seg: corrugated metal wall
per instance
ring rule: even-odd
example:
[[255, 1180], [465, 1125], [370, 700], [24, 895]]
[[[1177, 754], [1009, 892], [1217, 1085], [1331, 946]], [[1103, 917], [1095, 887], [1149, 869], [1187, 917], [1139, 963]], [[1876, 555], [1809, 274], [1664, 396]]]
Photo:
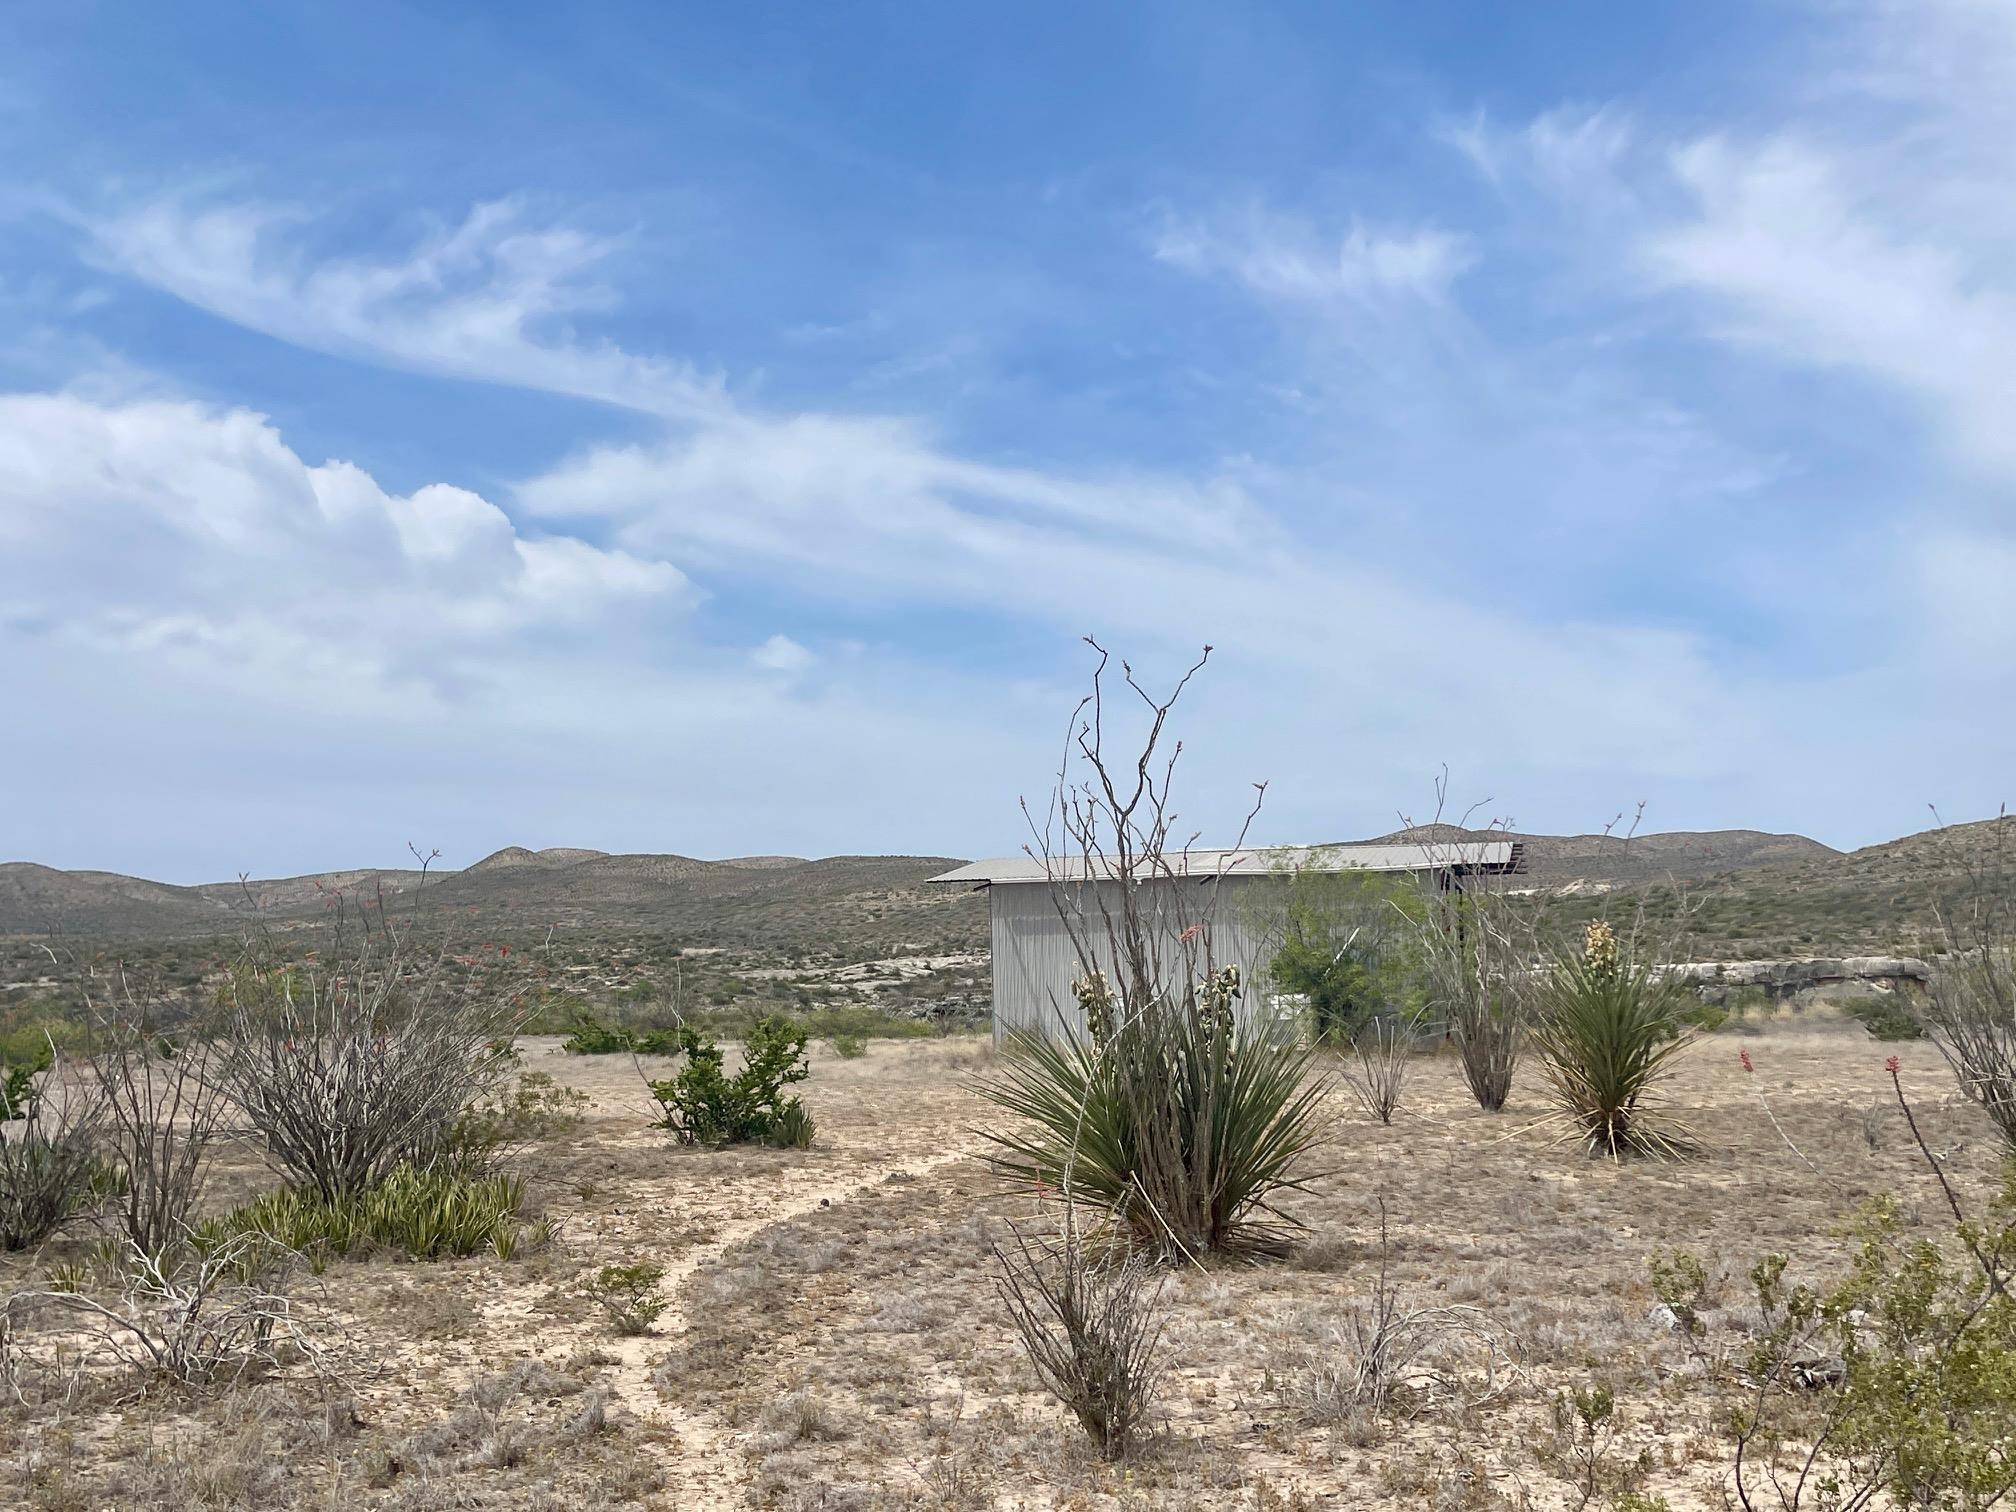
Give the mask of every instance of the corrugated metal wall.
[[[1083, 1033], [1082, 1015], [1070, 986], [1085, 971], [1049, 885], [1033, 882], [990, 887], [995, 1038], [1021, 1030]], [[1240, 1012], [1266, 1011], [1268, 993], [1260, 975], [1270, 951], [1259, 889], [1271, 885], [1266, 877], [1227, 877], [1208, 881], [1189, 879], [1146, 882], [1138, 885], [1161, 959], [1171, 969], [1181, 965], [1186, 947], [1179, 942], [1185, 929], [1203, 926], [1188, 949], [1215, 966], [1238, 964], [1245, 989]], [[1087, 884], [1072, 886], [1067, 896], [1084, 933], [1096, 942], [1096, 960], [1111, 980], [1117, 981], [1100, 915], [1101, 905], [1118, 915], [1118, 883]]]

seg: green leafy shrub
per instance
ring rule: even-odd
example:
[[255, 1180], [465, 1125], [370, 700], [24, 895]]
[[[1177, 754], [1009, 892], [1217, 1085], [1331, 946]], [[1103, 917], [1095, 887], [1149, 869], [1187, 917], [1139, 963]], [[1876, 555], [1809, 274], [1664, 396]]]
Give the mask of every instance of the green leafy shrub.
[[1731, 1014], [1724, 1005], [1702, 1001], [1683, 1001], [1676, 1012], [1679, 1021], [1700, 1032], [1711, 1033], [1721, 1030], [1730, 1022]]
[[680, 1030], [680, 1043], [687, 1061], [674, 1078], [648, 1083], [661, 1112], [660, 1126], [674, 1130], [685, 1143], [709, 1146], [773, 1142], [786, 1134], [793, 1143], [810, 1144], [811, 1124], [795, 1097], [787, 1097], [782, 1089], [809, 1076], [804, 1027], [782, 1017], [768, 1017], [753, 1025], [743, 1047], [744, 1068], [732, 1078], [725, 1073], [723, 1051], [688, 1025]]
[[1762, 1325], [1747, 1363], [1746, 1400], [1732, 1418], [1735, 1488], [1743, 1508], [1867, 1507], [1882, 1493], [1896, 1506], [1985, 1509], [2016, 1491], [2016, 1313], [2011, 1258], [2016, 1255], [2016, 1170], [2012, 1170], [1985, 1221], [1957, 1223], [1951, 1245], [1905, 1237], [1893, 1201], [1883, 1198], [1859, 1220], [1859, 1246], [1848, 1274], [1826, 1286], [1787, 1285], [1788, 1257], [1768, 1254], [1751, 1270]]
[[865, 1056], [867, 1049], [865, 1038], [861, 1034], [851, 1033], [839, 1033], [830, 1038], [828, 1044], [835, 1054], [844, 1059], [856, 1059]]
[[1559, 1104], [1592, 1153], [1608, 1155], [1676, 1153], [1684, 1146], [1684, 1136], [1653, 1121], [1650, 1106], [1675, 1057], [1689, 1041], [1679, 1013], [1688, 990], [1678, 979], [1658, 974], [1652, 966], [1620, 954], [1616, 937], [1605, 922], [1588, 925], [1582, 953], [1558, 956], [1544, 986], [1532, 1036]]
[[26, 1118], [34, 1103], [36, 1092], [36, 1077], [41, 1068], [21, 1063], [0, 1063], [0, 1124]]
[[1282, 940], [1267, 971], [1281, 992], [1301, 996], [1308, 1004], [1314, 1032], [1321, 1038], [1351, 1044], [1374, 1021], [1397, 1019], [1416, 1021], [1423, 1015], [1425, 998], [1406, 934], [1396, 926], [1418, 912], [1410, 890], [1386, 877], [1312, 870], [1297, 874], [1289, 886]]
[[1862, 1025], [1870, 1035], [1880, 1041], [1891, 1042], [1916, 1040], [1924, 1037], [1925, 1026], [1908, 1004], [1889, 994], [1854, 997], [1839, 1004], [1842, 1012]]
[[1703, 1331], [1702, 1311], [1708, 1304], [1713, 1289], [1707, 1268], [1699, 1257], [1688, 1251], [1655, 1251], [1648, 1259], [1650, 1285], [1654, 1295], [1672, 1314], [1689, 1336], [1699, 1336]]
[[603, 1309], [617, 1332], [633, 1336], [647, 1334], [668, 1305], [660, 1290], [665, 1268], [654, 1263], [603, 1266], [587, 1289], [587, 1296]]
[[307, 1188], [285, 1188], [266, 1193], [226, 1215], [197, 1226], [198, 1247], [213, 1254], [244, 1235], [257, 1236], [320, 1261], [330, 1257], [394, 1250], [417, 1259], [468, 1256], [486, 1248], [508, 1258], [534, 1226], [524, 1223], [524, 1181], [508, 1174], [472, 1177], [402, 1165], [379, 1184], [362, 1192], [326, 1198]]
[[592, 1016], [582, 1015], [575, 1020], [574, 1029], [561, 1046], [564, 1053], [578, 1055], [625, 1054], [672, 1056], [680, 1053], [680, 1037], [677, 1029], [656, 1029], [638, 1030], [619, 1025], [610, 1025]]
[[1192, 1254], [1217, 1250], [1280, 1252], [1289, 1236], [1255, 1217], [1283, 1189], [1300, 1185], [1295, 1166], [1317, 1140], [1316, 1112], [1325, 1089], [1310, 1073], [1312, 1050], [1298, 1039], [1277, 1037], [1231, 1010], [1237, 969], [1229, 968], [1180, 998], [1156, 997], [1134, 1011], [1120, 1012], [1103, 980], [1079, 983], [1092, 1031], [1088, 1039], [1018, 1036], [999, 1080], [982, 1091], [992, 1103], [1031, 1122], [1033, 1130], [989, 1131], [996, 1169], [1026, 1190], [1061, 1192], [1120, 1214], [1138, 1244], [1153, 1252]]

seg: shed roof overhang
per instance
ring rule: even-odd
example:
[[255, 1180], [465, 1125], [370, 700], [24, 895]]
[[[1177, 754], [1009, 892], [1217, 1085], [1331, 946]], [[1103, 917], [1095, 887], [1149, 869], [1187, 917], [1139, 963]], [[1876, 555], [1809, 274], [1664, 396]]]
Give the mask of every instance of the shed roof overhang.
[[[1450, 843], [1258, 847], [1239, 849], [1199, 849], [1169, 854], [1151, 866], [1137, 864], [1134, 875], [1138, 881], [1179, 880], [1207, 881], [1228, 876], [1286, 876], [1302, 870], [1398, 873], [1511, 873], [1523, 869], [1523, 847], [1516, 841], [1455, 841]], [[973, 887], [1069, 881], [1114, 880], [1117, 864], [1107, 856], [1038, 857], [1026, 855], [976, 861], [927, 879], [930, 884]]]

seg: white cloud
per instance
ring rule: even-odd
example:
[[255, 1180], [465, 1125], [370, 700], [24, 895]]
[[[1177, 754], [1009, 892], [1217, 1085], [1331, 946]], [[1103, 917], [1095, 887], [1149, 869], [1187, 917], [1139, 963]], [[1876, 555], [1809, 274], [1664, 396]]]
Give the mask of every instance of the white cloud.
[[562, 393], [667, 417], [707, 420], [728, 410], [721, 388], [686, 365], [633, 355], [610, 343], [583, 341], [572, 330], [568, 317], [608, 307], [613, 295], [593, 277], [617, 244], [566, 226], [536, 224], [515, 201], [480, 204], [457, 225], [439, 227], [396, 256], [313, 257], [299, 243], [312, 224], [301, 212], [247, 204], [201, 205], [166, 198], [103, 217], [81, 217], [99, 262], [224, 318], [308, 348], [386, 362], [418, 371]]
[[388, 492], [352, 463], [304, 463], [260, 415], [177, 400], [98, 401], [71, 394], [0, 395], [0, 543], [9, 565], [0, 587], [0, 624], [125, 652], [231, 663], [283, 678], [311, 668], [353, 680], [387, 674], [444, 684], [482, 672], [496, 673], [505, 648], [526, 634], [594, 623], [622, 605], [682, 603], [690, 591], [673, 565], [568, 539], [527, 537], [494, 505], [463, 488], [433, 483], [405, 496]]
[[812, 652], [788, 636], [780, 633], [772, 636], [751, 653], [751, 662], [761, 670], [785, 676], [795, 676], [809, 669], [816, 659]]
[[1155, 255], [1162, 261], [1194, 273], [1230, 276], [1262, 296], [1284, 300], [1375, 307], [1397, 300], [1441, 301], [1454, 281], [1473, 265], [1476, 255], [1467, 238], [1429, 227], [1389, 231], [1374, 230], [1356, 222], [1340, 239], [1328, 242], [1306, 225], [1278, 216], [1253, 213], [1221, 223], [1194, 222], [1166, 227], [1155, 243]]

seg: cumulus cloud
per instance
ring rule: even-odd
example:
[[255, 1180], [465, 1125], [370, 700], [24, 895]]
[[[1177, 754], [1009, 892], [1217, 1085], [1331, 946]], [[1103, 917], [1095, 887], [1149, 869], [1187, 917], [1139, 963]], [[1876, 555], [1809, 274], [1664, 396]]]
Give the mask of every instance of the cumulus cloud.
[[675, 565], [566, 538], [527, 536], [495, 505], [463, 487], [433, 483], [405, 495], [385, 491], [366, 471], [342, 460], [310, 465], [259, 414], [176, 399], [104, 401], [60, 393], [0, 395], [0, 542], [9, 564], [0, 586], [0, 630], [80, 640], [121, 652], [219, 659], [284, 675], [309, 668], [389, 671], [436, 681], [470, 675], [501, 647], [526, 634], [592, 624], [623, 605], [677, 606], [691, 590]]

